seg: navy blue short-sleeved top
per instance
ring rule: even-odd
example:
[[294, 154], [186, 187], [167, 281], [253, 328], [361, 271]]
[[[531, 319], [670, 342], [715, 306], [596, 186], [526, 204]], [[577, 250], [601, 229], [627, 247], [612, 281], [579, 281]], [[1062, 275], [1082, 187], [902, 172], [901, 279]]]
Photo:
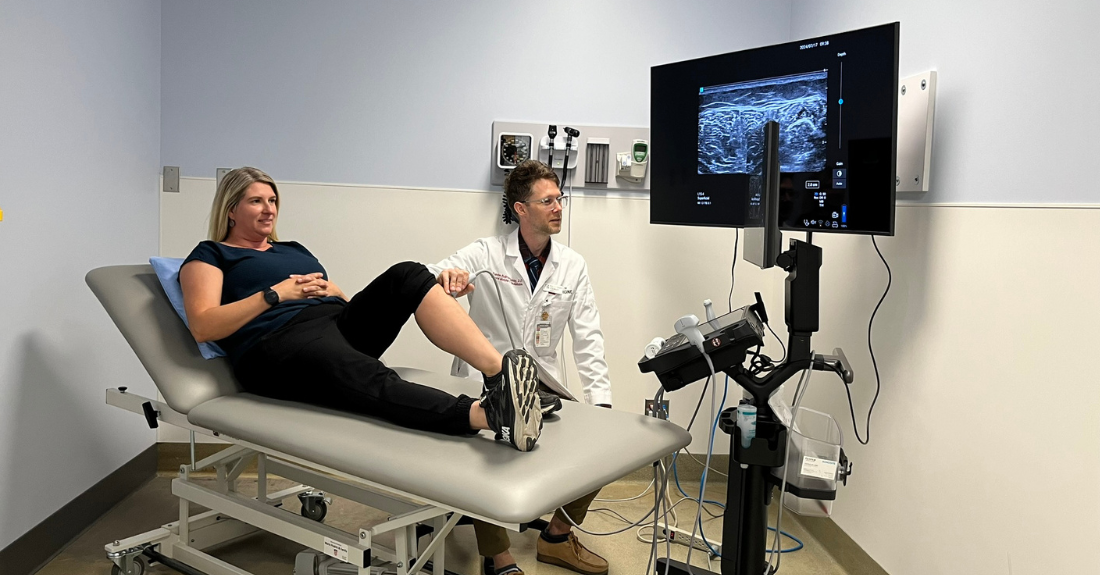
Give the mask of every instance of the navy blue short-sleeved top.
[[[239, 301], [287, 279], [293, 274], [306, 274], [320, 272], [327, 281], [327, 272], [317, 259], [303, 246], [296, 242], [271, 242], [269, 249], [265, 251], [229, 246], [213, 241], [203, 241], [186, 257], [183, 266], [196, 259], [219, 268], [223, 274], [221, 305]], [[347, 304], [344, 300], [335, 296], [281, 302], [267, 310], [226, 338], [217, 341], [234, 365], [242, 355], [263, 337], [284, 325], [299, 312], [309, 306], [325, 303]]]

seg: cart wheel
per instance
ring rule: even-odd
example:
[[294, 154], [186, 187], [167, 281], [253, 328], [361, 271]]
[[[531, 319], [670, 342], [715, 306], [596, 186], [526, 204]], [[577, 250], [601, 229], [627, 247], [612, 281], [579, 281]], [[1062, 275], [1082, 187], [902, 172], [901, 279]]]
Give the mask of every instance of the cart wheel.
[[318, 501], [314, 502], [312, 506], [302, 505], [301, 510], [301, 515], [309, 519], [319, 522], [323, 521], [327, 514], [327, 504], [323, 499]]
[[120, 569], [118, 565], [113, 565], [111, 571], [112, 575], [143, 575], [146, 570], [146, 562], [145, 558], [141, 556], [138, 556], [133, 559], [131, 571], [130, 573], [125, 573]]

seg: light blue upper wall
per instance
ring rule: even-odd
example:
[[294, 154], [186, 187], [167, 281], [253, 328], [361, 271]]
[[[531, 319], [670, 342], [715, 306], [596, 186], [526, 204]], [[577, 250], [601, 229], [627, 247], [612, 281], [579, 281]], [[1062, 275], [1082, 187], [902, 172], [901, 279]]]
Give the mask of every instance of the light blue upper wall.
[[0, 497], [0, 550], [153, 443], [156, 437], [143, 420], [104, 405], [104, 389], [122, 384], [145, 394], [156, 393], [148, 377], [86, 285], [83, 276], [96, 265], [142, 262], [158, 251], [158, 179], [160, 159], [160, 41], [161, 5], [159, 0], [98, 0], [89, 3], [60, 0], [3, 0], [0, 4], [0, 221], [0, 484], [7, 497]]
[[949, 202], [1044, 203], [1100, 203], [1100, 193], [1092, 182], [1092, 168], [1100, 154], [1100, 116], [1096, 104], [1100, 86], [1095, 28], [1100, 21], [1100, 4], [1094, 0], [1000, 2], [994, 1], [911, 0], [888, 2], [876, 0], [794, 0], [792, 18], [792, 40], [895, 21], [901, 21], [900, 74], [904, 77], [932, 69], [939, 72], [931, 188], [924, 201]]
[[495, 2], [491, 1], [436, 2], [292, 2], [200, 0], [163, 2], [162, 156], [165, 164], [181, 166], [183, 175], [212, 177], [217, 166], [255, 165], [284, 180], [475, 189], [489, 189], [491, 122], [496, 119], [540, 122], [648, 126], [650, 66], [788, 40], [790, 22], [789, 0]]

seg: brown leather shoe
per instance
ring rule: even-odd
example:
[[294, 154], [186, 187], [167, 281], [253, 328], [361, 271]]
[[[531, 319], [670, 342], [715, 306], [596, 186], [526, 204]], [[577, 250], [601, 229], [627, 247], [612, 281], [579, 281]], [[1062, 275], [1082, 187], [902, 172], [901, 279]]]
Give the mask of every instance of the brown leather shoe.
[[566, 541], [559, 543], [550, 543], [541, 537], [538, 538], [536, 548], [538, 561], [558, 566], [586, 575], [607, 575], [609, 562], [585, 548], [571, 531]]

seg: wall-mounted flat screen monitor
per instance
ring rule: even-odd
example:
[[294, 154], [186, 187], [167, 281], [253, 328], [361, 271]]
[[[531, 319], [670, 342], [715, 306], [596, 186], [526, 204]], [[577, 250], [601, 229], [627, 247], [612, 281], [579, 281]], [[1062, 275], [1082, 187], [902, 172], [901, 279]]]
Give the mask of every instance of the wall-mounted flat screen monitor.
[[651, 223], [744, 228], [759, 202], [763, 175], [763, 125], [771, 119], [779, 123], [779, 225], [782, 230], [893, 235], [896, 183], [899, 23], [653, 67], [651, 71], [651, 142], [655, 152], [651, 160]]

